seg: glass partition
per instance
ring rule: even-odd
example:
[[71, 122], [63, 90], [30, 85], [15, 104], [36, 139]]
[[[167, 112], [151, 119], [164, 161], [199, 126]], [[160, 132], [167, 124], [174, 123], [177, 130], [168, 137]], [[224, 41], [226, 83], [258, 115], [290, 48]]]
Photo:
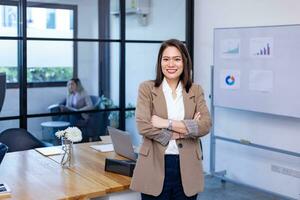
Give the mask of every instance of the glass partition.
[[0, 132], [1, 132], [7, 129], [12, 128], [18, 128], [19, 126], [19, 120], [6, 120], [4, 121], [0, 121]]
[[144, 81], [149, 80], [154, 80], [156, 73], [156, 63], [158, 52], [160, 44], [153, 43], [155, 44], [131, 43], [126, 45], [126, 108], [130, 108], [135, 107], [137, 98], [139, 84]]
[[[104, 132], [107, 125], [124, 129], [123, 124], [119, 125], [120, 110], [126, 109], [125, 116], [127, 130], [136, 134], [134, 115], [139, 84], [146, 80], [154, 80], [156, 60], [161, 41], [171, 38], [175, 38], [184, 41], [186, 37], [186, 1], [178, 0], [125, 0], [125, 24], [124, 30], [121, 31], [120, 0], [32, 0], [26, 2], [27, 7], [18, 8], [20, 2], [13, 0], [0, 1], [0, 72], [5, 72], [7, 76], [7, 87], [5, 100], [0, 116], [0, 123], [4, 127], [21, 126], [25, 128], [27, 123], [28, 130], [39, 138], [43, 139], [44, 128], [48, 126], [46, 122], [62, 121], [72, 123], [66, 119], [75, 116], [88, 116], [96, 121], [92, 123], [100, 127], [99, 131], [92, 125], [83, 126], [82, 130], [87, 129], [97, 132], [97, 137]], [[75, 111], [62, 114], [59, 104], [63, 104], [67, 96], [67, 80], [77, 76], [81, 81], [94, 106], [89, 112], [79, 113]], [[26, 35], [21, 28], [21, 20], [18, 9], [26, 9]], [[20, 85], [19, 77], [27, 79], [27, 85]], [[139, 138], [133, 138], [135, 146], [139, 144]], [[121, 73], [120, 66], [125, 69], [125, 75]], [[119, 88], [123, 85], [127, 86], [124, 91]], [[121, 32], [125, 33], [125, 37], [121, 38]], [[13, 121], [8, 117], [19, 118]], [[107, 109], [116, 109], [116, 111], [107, 111]], [[11, 121], [15, 122], [11, 124], [4, 124]], [[120, 105], [125, 105], [125, 108], [120, 108]], [[20, 108], [20, 102], [24, 107]], [[169, 16], [172, 10], [172, 17]], [[120, 56], [125, 54], [125, 58]], [[56, 107], [56, 111], [51, 110]], [[121, 45], [125, 44], [125, 48]]]
[[16, 1], [9, 3], [4, 4], [4, 1], [3, 4], [0, 0], [0, 36], [18, 36], [18, 8], [17, 4], [18, 2]]
[[126, 0], [126, 40], [166, 40], [171, 38], [175, 38], [181, 40], [185, 40], [185, 36], [186, 28], [185, 30], [186, 16], [186, 1], [180, 0], [146, 0], [142, 1], [134, 0]]
[[76, 6], [70, 6], [65, 5], [63, 6], [59, 4], [53, 5], [49, 4], [35, 3], [29, 2], [27, 8], [27, 37], [32, 37], [55, 38], [74, 38], [74, 27], [75, 25], [74, 16], [76, 13]]
[[9, 116], [18, 116], [19, 114], [19, 98], [18, 77], [19, 73], [18, 72], [19, 69], [18, 64], [18, 40], [0, 40], [0, 72], [5, 73], [6, 75], [6, 92], [2, 109], [0, 113], [0, 117]]
[[76, 71], [74, 53], [76, 50], [76, 44], [71, 41], [27, 41], [27, 83], [58, 82], [68, 81], [71, 77], [72, 79], [75, 69]]

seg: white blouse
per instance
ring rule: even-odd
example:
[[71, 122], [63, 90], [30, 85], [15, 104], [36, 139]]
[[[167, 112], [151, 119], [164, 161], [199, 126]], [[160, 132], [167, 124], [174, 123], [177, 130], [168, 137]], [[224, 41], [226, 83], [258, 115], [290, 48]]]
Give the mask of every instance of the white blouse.
[[[184, 106], [182, 92], [182, 87], [181, 83], [179, 83], [176, 89], [176, 97], [177, 98], [173, 99], [172, 94], [172, 90], [166, 80], [167, 79], [164, 79], [162, 85], [163, 83], [162, 87], [166, 102], [167, 106], [168, 119], [175, 120], [183, 120], [184, 118]], [[170, 140], [170, 141], [167, 148], [165, 152], [165, 154], [179, 154], [179, 151], [175, 140]]]

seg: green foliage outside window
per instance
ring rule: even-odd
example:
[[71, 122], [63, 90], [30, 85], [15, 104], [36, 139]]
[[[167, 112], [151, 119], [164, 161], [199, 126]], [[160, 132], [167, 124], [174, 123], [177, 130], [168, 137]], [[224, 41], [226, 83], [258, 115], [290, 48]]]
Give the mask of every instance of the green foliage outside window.
[[18, 81], [18, 77], [17, 68], [15, 67], [6, 67], [0, 66], [0, 72], [5, 72], [6, 74], [6, 82], [9, 83], [16, 83]]
[[[71, 67], [32, 67], [27, 69], [27, 82], [32, 83], [32, 82], [36, 83], [41, 82], [48, 82], [67, 81], [73, 77], [73, 68]], [[18, 68], [16, 67], [10, 67], [0, 66], [0, 72], [5, 72], [6, 74], [7, 83], [17, 83], [18, 81]]]

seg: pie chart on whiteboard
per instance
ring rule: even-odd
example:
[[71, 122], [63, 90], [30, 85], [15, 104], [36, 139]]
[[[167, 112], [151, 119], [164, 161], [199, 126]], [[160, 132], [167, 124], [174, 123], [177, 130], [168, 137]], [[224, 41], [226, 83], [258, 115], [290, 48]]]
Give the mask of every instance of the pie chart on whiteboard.
[[234, 76], [230, 75], [226, 76], [225, 80], [226, 84], [230, 86], [234, 85], [235, 81], [235, 80]]
[[240, 88], [240, 72], [239, 70], [235, 70], [229, 69], [227, 70], [222, 70], [220, 74], [220, 88], [224, 89], [228, 89], [230, 90], [234, 89], [235, 90]]

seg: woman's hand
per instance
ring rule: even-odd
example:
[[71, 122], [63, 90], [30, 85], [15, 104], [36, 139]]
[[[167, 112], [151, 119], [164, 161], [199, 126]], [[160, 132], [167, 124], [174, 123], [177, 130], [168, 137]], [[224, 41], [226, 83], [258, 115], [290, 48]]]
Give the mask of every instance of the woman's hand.
[[185, 138], [185, 134], [180, 133], [176, 132], [172, 132], [172, 136], [171, 139], [175, 139], [173, 140]]
[[172, 136], [171, 139], [173, 140], [180, 139], [182, 137], [181, 134], [174, 132], [172, 132]]
[[60, 105], [60, 111], [63, 112], [67, 112], [68, 110], [66, 106], [62, 105]]
[[167, 128], [168, 126], [168, 120], [162, 118], [155, 115], [153, 115], [151, 119], [152, 126], [156, 127], [157, 128]]
[[[187, 133], [187, 130], [183, 122], [181, 121], [176, 120], [172, 120], [172, 129], [173, 131], [171, 140], [172, 139], [177, 139], [184, 138]], [[157, 128], [168, 128], [169, 124], [168, 119], [164, 119], [158, 116], [154, 115], [153, 115], [151, 119], [152, 126], [156, 127]], [[200, 120], [201, 116], [200, 112], [196, 112], [198, 113], [195, 113], [193, 120], [197, 120], [196, 121]]]

